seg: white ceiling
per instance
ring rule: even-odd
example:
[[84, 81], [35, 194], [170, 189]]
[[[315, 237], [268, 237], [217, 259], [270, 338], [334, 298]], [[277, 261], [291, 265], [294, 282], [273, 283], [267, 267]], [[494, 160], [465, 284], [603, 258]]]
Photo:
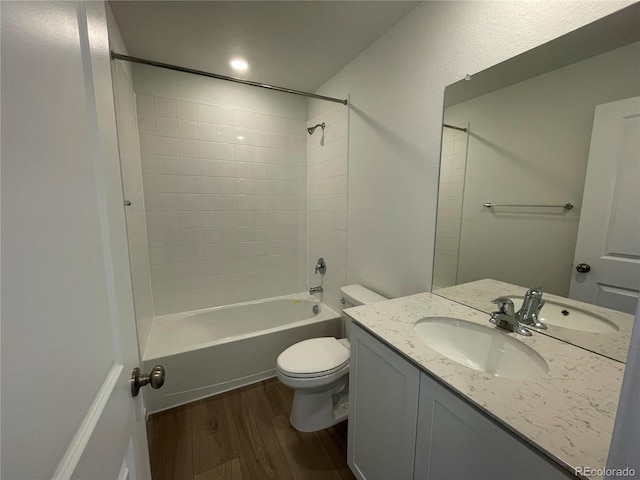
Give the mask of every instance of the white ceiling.
[[[110, 1], [114, 14], [130, 55], [205, 71], [296, 89], [313, 92], [410, 12], [419, 2], [397, 1], [138, 1]], [[235, 55], [246, 58], [251, 68], [243, 75], [229, 68], [228, 60]]]

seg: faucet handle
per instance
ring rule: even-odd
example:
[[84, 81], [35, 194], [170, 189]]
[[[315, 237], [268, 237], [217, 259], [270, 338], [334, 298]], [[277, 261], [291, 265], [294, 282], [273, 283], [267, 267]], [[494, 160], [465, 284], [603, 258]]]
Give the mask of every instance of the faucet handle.
[[543, 293], [543, 288], [541, 287], [534, 287], [536, 288], [531, 288], [527, 290], [525, 296], [530, 296], [539, 300], [541, 300]]
[[503, 313], [512, 316], [514, 315], [514, 305], [511, 299], [507, 297], [502, 296], [492, 300], [492, 303], [498, 305], [499, 311], [498, 313]]
[[315, 267], [315, 274], [319, 273], [323, 275], [326, 273], [326, 263], [323, 257], [319, 258]]
[[542, 308], [545, 304], [545, 300], [540, 299], [537, 307], [535, 311], [532, 315], [533, 325], [537, 328], [542, 330], [546, 330], [548, 328], [546, 324], [542, 323], [540, 320], [540, 312]]

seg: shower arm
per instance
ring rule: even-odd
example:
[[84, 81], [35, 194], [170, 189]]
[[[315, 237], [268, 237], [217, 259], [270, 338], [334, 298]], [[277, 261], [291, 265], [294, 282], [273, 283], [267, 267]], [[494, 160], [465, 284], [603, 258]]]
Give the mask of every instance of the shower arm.
[[318, 127], [321, 127], [324, 132], [325, 126], [325, 122], [317, 124], [315, 126], [307, 128], [308, 133], [311, 135], [313, 134]]

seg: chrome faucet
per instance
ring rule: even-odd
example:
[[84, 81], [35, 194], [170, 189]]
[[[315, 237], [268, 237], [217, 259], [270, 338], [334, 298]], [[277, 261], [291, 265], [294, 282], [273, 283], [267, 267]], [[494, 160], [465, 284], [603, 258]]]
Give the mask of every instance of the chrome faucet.
[[531, 331], [525, 327], [530, 326], [540, 329], [545, 329], [548, 327], [539, 321], [539, 313], [545, 302], [542, 299], [542, 288], [534, 288], [527, 291], [522, 306], [518, 312], [515, 312], [513, 303], [510, 298], [502, 296], [495, 299], [491, 302], [498, 305], [498, 311], [490, 313], [490, 323], [497, 326], [524, 336], [532, 336]]
[[540, 322], [539, 318], [539, 314], [546, 301], [542, 300], [543, 293], [541, 288], [532, 288], [527, 291], [521, 309], [515, 314], [520, 324], [529, 325], [542, 330], [547, 329], [547, 325]]
[[321, 273], [323, 276], [326, 272], [326, 263], [323, 257], [319, 258], [315, 267], [315, 274]]
[[309, 289], [309, 293], [312, 295], [316, 293], [321, 293], [323, 292], [323, 288], [320, 284], [320, 286], [312, 287]]

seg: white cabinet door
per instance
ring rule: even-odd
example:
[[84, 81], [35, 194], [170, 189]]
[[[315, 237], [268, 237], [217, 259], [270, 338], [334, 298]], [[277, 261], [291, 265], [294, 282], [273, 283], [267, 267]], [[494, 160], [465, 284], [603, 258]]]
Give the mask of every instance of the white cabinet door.
[[354, 323], [351, 328], [351, 353], [349, 395], [348, 464], [356, 476], [362, 480], [407, 480], [413, 478], [416, 427], [419, 389], [419, 370]]
[[422, 373], [420, 383], [420, 398], [418, 428], [416, 443], [415, 479], [424, 480], [459, 480], [463, 479], [486, 480], [538, 479], [545, 480], [575, 478], [551, 461], [545, 458], [514, 435], [492, 421], [485, 415], [448, 390], [426, 374]]
[[596, 107], [574, 263], [574, 269], [580, 264], [590, 265], [590, 271], [582, 273], [574, 270], [571, 281], [570, 298], [634, 314], [640, 283], [640, 96], [602, 105]]
[[2, 477], [9, 479], [141, 479], [150, 477], [143, 411], [140, 399], [131, 397], [129, 379], [138, 357], [127, 247], [104, 3], [94, 2], [1, 2], [2, 68], [2, 168], [1, 172], [2, 210], [1, 280], [2, 298]]

